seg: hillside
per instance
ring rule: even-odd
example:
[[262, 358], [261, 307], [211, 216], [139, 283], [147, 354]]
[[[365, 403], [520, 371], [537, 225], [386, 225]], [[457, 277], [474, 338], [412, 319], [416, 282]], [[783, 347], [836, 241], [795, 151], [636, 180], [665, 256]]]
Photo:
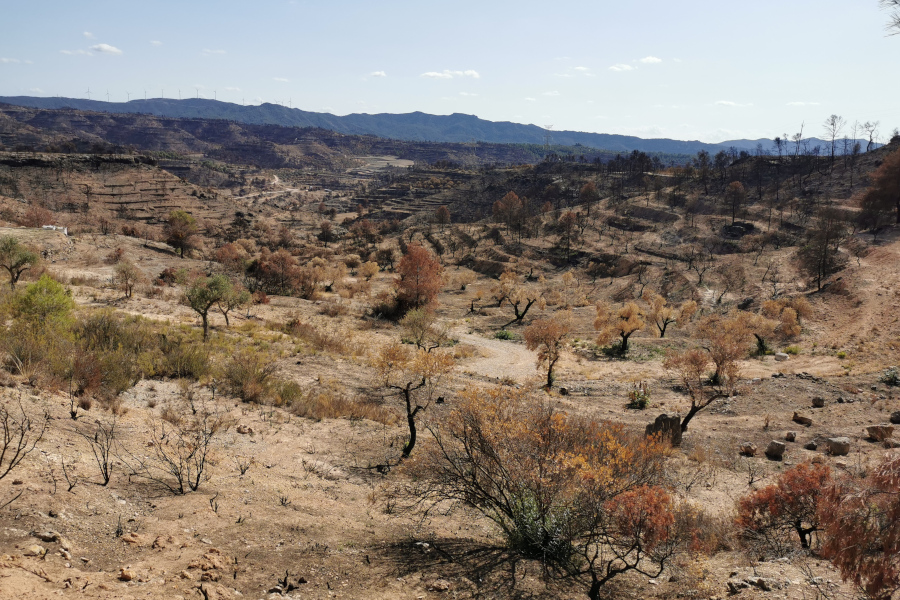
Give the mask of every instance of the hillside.
[[[145, 100], [137, 99], [124, 103], [56, 97], [0, 97], [0, 103], [44, 109], [74, 109], [109, 113], [144, 114], [175, 118], [223, 119], [247, 124], [324, 129], [350, 135], [369, 135], [398, 140], [450, 143], [469, 143], [473, 141], [483, 143], [544, 145], [550, 139], [555, 146], [581, 146], [613, 152], [630, 152], [636, 150], [649, 153], [680, 154], [692, 155], [703, 149], [711, 153], [731, 149], [754, 151], [759, 143], [767, 152], [771, 150], [773, 140], [731, 140], [715, 144], [667, 139], [644, 139], [632, 136], [559, 130], [549, 131], [541, 127], [508, 122], [492, 122], [467, 114], [434, 115], [418, 112], [403, 114], [353, 114], [342, 116], [305, 111], [267, 103], [257, 106], [246, 106], [200, 98], [179, 100], [158, 98]], [[824, 140], [810, 138], [809, 144], [825, 146]]]
[[[803, 466], [860, 489], [883, 458], [898, 456], [891, 422], [900, 419], [900, 386], [887, 368], [899, 364], [900, 232], [892, 210], [863, 221], [858, 196], [900, 147], [897, 142], [861, 156], [730, 156], [718, 166], [667, 166], [640, 153], [591, 161], [566, 156], [512, 166], [402, 159], [390, 149], [448, 157], [458, 148], [225, 121], [11, 107], [0, 111], [2, 143], [33, 147], [0, 152], [0, 241], [10, 254], [10, 237], [31, 253], [21, 280], [0, 286], [0, 440], [26, 439], [18, 464], [0, 451], [0, 598], [371, 598], [375, 600], [561, 598], [802, 600], [855, 598], [858, 590], [823, 556], [824, 530], [804, 548], [794, 528], [754, 530], [737, 524], [738, 504]], [[613, 564], [604, 554], [594, 572], [572, 569], [566, 550], [599, 539], [604, 549], [621, 549], [647, 516], [656, 553], [593, 589], [597, 573]], [[493, 509], [482, 490], [507, 483], [512, 516]], [[610, 538], [591, 538], [582, 515], [614, 519]], [[659, 441], [644, 434], [661, 414], [681, 433]], [[534, 337], [561, 326], [556, 363]], [[680, 374], [672, 356], [699, 359], [698, 381]], [[824, 488], [808, 488], [792, 497], [819, 502]], [[824, 253], [825, 273], [805, 258], [813, 248]], [[421, 294], [425, 311], [410, 310], [412, 293]], [[634, 327], [623, 345], [618, 322]], [[68, 226], [68, 235], [43, 225]]]

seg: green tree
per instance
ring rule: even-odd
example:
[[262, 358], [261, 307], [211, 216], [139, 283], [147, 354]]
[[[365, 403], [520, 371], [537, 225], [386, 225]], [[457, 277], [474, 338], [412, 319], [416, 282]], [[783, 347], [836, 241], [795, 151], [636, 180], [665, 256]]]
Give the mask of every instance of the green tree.
[[14, 315], [36, 326], [45, 327], [55, 324], [65, 322], [70, 316], [75, 304], [71, 296], [71, 291], [45, 273], [38, 281], [27, 286], [24, 292], [14, 299]]
[[198, 231], [197, 225], [195, 220], [189, 213], [179, 210], [170, 212], [165, 228], [166, 242], [178, 251], [183, 259], [186, 252], [184, 251], [194, 249], [194, 239]]
[[232, 282], [224, 275], [219, 274], [209, 277], [200, 277], [185, 291], [185, 303], [201, 317], [203, 329], [203, 340], [208, 341], [208, 313], [213, 306], [223, 301], [232, 293], [233, 287]]
[[229, 314], [232, 310], [239, 308], [248, 304], [252, 298], [250, 292], [246, 289], [239, 285], [233, 285], [226, 292], [224, 296], [217, 304], [219, 310], [223, 315], [226, 321], [226, 327], [230, 327]]
[[7, 270], [10, 278], [10, 287], [14, 290], [17, 282], [24, 272], [38, 263], [38, 255], [27, 248], [18, 241], [15, 237], [9, 236], [3, 236], [0, 240], [0, 266]]

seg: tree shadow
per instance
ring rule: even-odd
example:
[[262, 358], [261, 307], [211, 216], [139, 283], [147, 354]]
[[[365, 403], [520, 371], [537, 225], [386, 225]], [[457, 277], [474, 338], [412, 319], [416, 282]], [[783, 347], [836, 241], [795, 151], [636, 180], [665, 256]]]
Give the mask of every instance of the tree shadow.
[[464, 578], [471, 582], [475, 597], [501, 597], [519, 600], [533, 600], [558, 597], [558, 590], [551, 589], [541, 578], [541, 567], [537, 561], [524, 560], [504, 547], [472, 540], [458, 539], [434, 539], [427, 542], [407, 540], [385, 545], [378, 552], [393, 564], [399, 577], [417, 574], [431, 574], [451, 580]]

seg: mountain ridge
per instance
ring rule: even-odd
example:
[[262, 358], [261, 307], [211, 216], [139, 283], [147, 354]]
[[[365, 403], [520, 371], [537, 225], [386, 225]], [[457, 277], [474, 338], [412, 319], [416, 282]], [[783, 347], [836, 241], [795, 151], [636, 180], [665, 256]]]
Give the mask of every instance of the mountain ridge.
[[[249, 124], [261, 124], [291, 127], [316, 127], [350, 135], [373, 135], [385, 138], [409, 141], [459, 143], [478, 142], [516, 144], [544, 144], [549, 140], [553, 145], [580, 146], [617, 152], [641, 151], [691, 155], [705, 149], [712, 154], [732, 148], [753, 152], [761, 143], [765, 152], [772, 151], [773, 141], [766, 139], [751, 140], [747, 139], [731, 140], [719, 143], [708, 143], [695, 140], [676, 140], [665, 138], [641, 138], [634, 136], [561, 130], [554, 131], [531, 124], [521, 124], [508, 121], [490, 121], [468, 114], [433, 115], [419, 111], [408, 113], [354, 113], [343, 116], [314, 112], [267, 103], [248, 106], [208, 99], [194, 98], [180, 100], [161, 98], [137, 99], [126, 102], [113, 102], [57, 97], [0, 96], [0, 103], [43, 109], [69, 108], [119, 114], [150, 114], [161, 117], [223, 119]], [[825, 145], [825, 140], [810, 137], [809, 144]]]

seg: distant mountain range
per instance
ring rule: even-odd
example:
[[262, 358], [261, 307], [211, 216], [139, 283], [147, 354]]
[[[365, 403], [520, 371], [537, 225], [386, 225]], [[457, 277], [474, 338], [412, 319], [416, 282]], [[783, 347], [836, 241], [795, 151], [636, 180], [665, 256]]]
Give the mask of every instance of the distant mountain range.
[[[399, 114], [352, 114], [344, 116], [305, 111], [269, 103], [247, 106], [207, 99], [138, 99], [123, 103], [56, 97], [0, 97], [0, 103], [42, 109], [73, 109], [112, 113], [150, 114], [163, 117], [182, 118], [224, 119], [249, 124], [263, 124], [290, 127], [315, 127], [350, 135], [369, 135], [406, 141], [465, 143], [474, 141], [479, 142], [515, 144], [544, 144], [549, 140], [552, 145], [573, 146], [579, 145], [616, 152], [629, 152], [637, 150], [644, 152], [691, 155], [705, 149], [712, 154], [734, 147], [740, 150], [754, 151], [760, 143], [764, 151], [771, 152], [774, 145], [772, 139], [732, 140], [716, 144], [660, 138], [647, 139], [631, 136], [570, 131], [551, 131], [541, 127], [508, 122], [495, 122], [464, 114], [434, 115], [418, 112]], [[824, 148], [829, 143], [816, 138], [809, 138], [810, 146], [820, 145]]]

